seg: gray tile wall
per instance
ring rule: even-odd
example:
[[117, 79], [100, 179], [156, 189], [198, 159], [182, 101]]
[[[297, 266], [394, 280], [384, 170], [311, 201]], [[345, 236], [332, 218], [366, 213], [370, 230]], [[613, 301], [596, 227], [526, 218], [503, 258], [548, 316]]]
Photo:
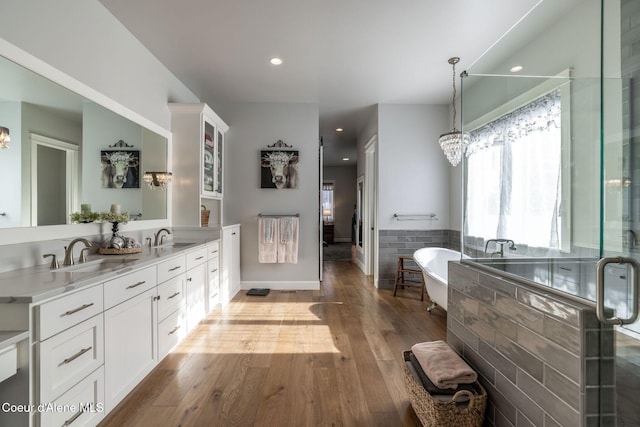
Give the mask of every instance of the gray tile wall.
[[[457, 250], [460, 248], [460, 232], [456, 230], [379, 230], [379, 288], [393, 288], [397, 266], [398, 256], [403, 255], [411, 255], [418, 249], [425, 247], [442, 247]], [[414, 265], [405, 262], [405, 266], [411, 266], [416, 269], [418, 267]]]
[[[615, 425], [612, 417], [614, 373], [613, 346], [614, 328], [598, 323], [594, 307], [547, 293], [467, 264], [450, 262], [449, 270], [447, 340], [479, 374], [480, 380], [488, 394], [486, 424], [497, 426], [570, 426]], [[601, 414], [599, 409], [602, 405], [610, 407]]]

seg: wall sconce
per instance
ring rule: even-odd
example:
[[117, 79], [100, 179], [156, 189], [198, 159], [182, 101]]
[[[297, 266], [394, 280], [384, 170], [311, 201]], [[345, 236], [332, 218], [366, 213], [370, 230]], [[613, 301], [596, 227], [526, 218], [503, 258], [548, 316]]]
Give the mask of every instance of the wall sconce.
[[8, 148], [10, 140], [10, 132], [8, 128], [0, 126], [0, 149], [4, 149]]
[[143, 177], [143, 181], [147, 183], [151, 189], [156, 189], [154, 188], [159, 187], [164, 190], [172, 179], [172, 172], [159, 172], [153, 171], [149, 172], [145, 171]]

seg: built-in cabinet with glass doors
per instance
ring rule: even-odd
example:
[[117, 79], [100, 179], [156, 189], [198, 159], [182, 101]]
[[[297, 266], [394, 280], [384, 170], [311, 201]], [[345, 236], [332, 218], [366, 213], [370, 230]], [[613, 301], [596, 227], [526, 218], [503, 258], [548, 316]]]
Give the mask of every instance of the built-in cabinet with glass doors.
[[198, 227], [220, 227], [222, 223], [222, 215], [224, 152], [224, 137], [229, 127], [207, 104], [181, 104], [173, 103], [168, 105], [172, 114], [173, 154], [173, 222], [175, 226]]

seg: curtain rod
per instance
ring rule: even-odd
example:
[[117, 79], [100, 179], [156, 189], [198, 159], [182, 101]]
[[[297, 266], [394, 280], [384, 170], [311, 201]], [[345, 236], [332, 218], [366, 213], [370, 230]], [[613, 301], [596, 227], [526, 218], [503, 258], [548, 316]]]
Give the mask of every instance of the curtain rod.
[[300, 215], [299, 213], [293, 214], [265, 214], [259, 213], [258, 216], [261, 217], [299, 217]]

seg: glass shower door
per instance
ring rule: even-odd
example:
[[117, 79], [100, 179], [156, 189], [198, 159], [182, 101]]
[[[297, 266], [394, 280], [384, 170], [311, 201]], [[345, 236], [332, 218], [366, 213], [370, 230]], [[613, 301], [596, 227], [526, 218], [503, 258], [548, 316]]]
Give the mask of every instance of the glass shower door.
[[638, 303], [638, 281], [640, 253], [640, 242], [636, 234], [640, 229], [640, 113], [635, 104], [639, 102], [640, 84], [640, 57], [634, 49], [640, 42], [640, 27], [633, 23], [640, 19], [640, 4], [635, 0], [602, 0], [602, 37], [601, 136], [601, 259], [598, 270], [598, 295], [597, 302], [601, 322], [612, 325], [613, 344], [605, 331], [601, 340], [600, 379], [601, 392], [599, 402], [602, 425], [640, 426], [640, 412], [637, 407], [638, 396], [640, 392], [640, 323], [637, 319]]

